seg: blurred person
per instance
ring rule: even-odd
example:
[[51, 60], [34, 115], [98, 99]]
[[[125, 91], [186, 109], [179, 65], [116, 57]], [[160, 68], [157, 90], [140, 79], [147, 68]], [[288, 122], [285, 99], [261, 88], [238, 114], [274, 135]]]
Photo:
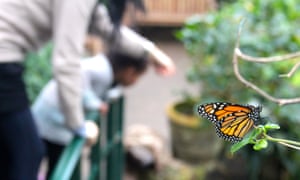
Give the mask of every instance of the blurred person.
[[[84, 119], [81, 101], [81, 90], [80, 59], [83, 52], [84, 40], [88, 31], [93, 32], [95, 35], [102, 36], [108, 45], [117, 48], [123, 47], [124, 51], [128, 51], [138, 55], [147, 52], [154, 56], [161, 56], [161, 52], [154, 46], [140, 47], [141, 42], [131, 38], [120, 26], [120, 21], [125, 0], [109, 0], [109, 11], [95, 0], [74, 0], [70, 1], [64, 0], [32, 0], [28, 1], [20, 0], [1, 0], [0, 5], [0, 111], [0, 170], [0, 179], [23, 179], [36, 179], [37, 173], [43, 154], [43, 149], [42, 142], [38, 136], [29, 107], [29, 103], [22, 77], [23, 73], [23, 62], [27, 53], [38, 49], [51, 40], [54, 45], [52, 56], [52, 68], [54, 77], [57, 83], [59, 100], [63, 113], [67, 127], [75, 134], [92, 140], [96, 138], [97, 134], [89, 127]], [[164, 58], [156, 58], [157, 70], [164, 75], [172, 74], [175, 70], [174, 65], [170, 59], [166, 57]], [[114, 23], [111, 22], [109, 15], [111, 16]]]
[[[93, 57], [82, 60], [81, 65], [82, 69], [81, 75], [83, 80], [82, 83], [82, 96], [83, 108], [86, 110], [96, 110], [105, 115], [108, 110], [108, 105], [105, 100], [110, 88], [114, 89], [133, 85], [146, 70], [148, 62], [146, 55], [139, 57], [133, 56], [117, 50], [111, 50], [106, 54], [100, 54]], [[65, 125], [64, 118], [62, 112], [62, 108], [59, 103], [58, 96], [57, 82], [55, 80], [51, 80], [44, 88], [33, 105], [32, 110], [33, 114], [39, 133], [43, 140], [46, 146], [48, 161], [48, 167], [47, 178], [51, 175], [54, 168], [64, 148], [72, 139], [73, 135]]]
[[99, 37], [97, 36], [91, 35], [87, 35], [85, 42], [85, 56], [88, 57], [97, 55], [97, 54], [105, 51], [105, 48], [103, 43]]

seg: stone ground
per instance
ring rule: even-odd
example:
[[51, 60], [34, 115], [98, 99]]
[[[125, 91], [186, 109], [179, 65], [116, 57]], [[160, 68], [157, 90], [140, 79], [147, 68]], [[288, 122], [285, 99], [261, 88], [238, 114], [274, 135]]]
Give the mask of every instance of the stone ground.
[[185, 51], [181, 43], [174, 39], [173, 35], [174, 29], [160, 28], [147, 28], [141, 32], [149, 39], [155, 42], [157, 46], [170, 56], [175, 62], [177, 70], [173, 76], [167, 77], [158, 76], [152, 67], [145, 74], [135, 85], [126, 89], [125, 120], [125, 131], [131, 124], [144, 124], [156, 130], [160, 134], [170, 143], [170, 139], [169, 126], [165, 111], [167, 105], [181, 98], [180, 92], [185, 89], [195, 93], [198, 89], [195, 85], [193, 86], [186, 81], [185, 77], [185, 73], [191, 64], [191, 61]]

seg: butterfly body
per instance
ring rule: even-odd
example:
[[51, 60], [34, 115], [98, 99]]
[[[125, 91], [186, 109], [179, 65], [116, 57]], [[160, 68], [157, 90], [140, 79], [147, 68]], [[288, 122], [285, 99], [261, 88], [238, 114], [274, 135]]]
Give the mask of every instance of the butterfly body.
[[260, 113], [262, 109], [261, 106], [257, 107], [250, 105], [243, 105], [221, 102], [214, 103], [210, 103], [201, 105], [198, 106], [198, 112], [202, 117], [206, 118], [212, 122], [215, 126], [217, 135], [222, 138], [228, 141], [235, 142], [241, 141], [244, 136], [248, 133], [251, 128], [259, 122], [260, 118]]

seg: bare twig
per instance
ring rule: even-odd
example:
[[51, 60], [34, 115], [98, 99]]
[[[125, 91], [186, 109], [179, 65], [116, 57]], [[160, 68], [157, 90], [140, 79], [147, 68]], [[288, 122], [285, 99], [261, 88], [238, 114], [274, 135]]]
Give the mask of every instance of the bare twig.
[[[239, 58], [241, 58], [248, 61], [255, 62], [266, 63], [280, 61], [289, 60], [293, 58], [300, 57], [300, 52], [293, 53], [281, 56], [265, 57], [252, 57], [242, 53], [240, 49], [239, 48], [240, 39], [242, 28], [243, 25], [245, 21], [243, 20], [240, 24], [237, 41], [235, 46], [233, 58], [233, 66], [234, 72], [238, 80], [240, 81], [248, 87], [252, 88], [254, 90], [261, 95], [267, 99], [280, 105], [292, 104], [299, 103], [300, 101], [300, 97], [294, 98], [278, 98], [274, 97], [263, 90], [254, 84], [246, 80], [240, 73], [238, 63]], [[293, 74], [300, 65], [300, 62], [298, 62], [287, 75], [289, 77]]]
[[253, 62], [266, 63], [281, 61], [291, 60], [292, 59], [300, 57], [300, 51], [293, 53], [292, 53], [285, 55], [269, 57], [253, 57], [245, 54], [241, 52], [241, 51], [238, 46], [238, 48], [236, 48], [235, 53], [244, 60]]
[[278, 143], [291, 148], [298, 150], [300, 150], [300, 147], [296, 146], [286, 143], [282, 142], [278, 142]]
[[294, 65], [292, 69], [291, 69], [289, 73], [285, 74], [282, 74], [278, 76], [280, 77], [285, 77], [290, 78], [296, 71], [300, 66], [300, 62], [298, 62], [298, 63]]

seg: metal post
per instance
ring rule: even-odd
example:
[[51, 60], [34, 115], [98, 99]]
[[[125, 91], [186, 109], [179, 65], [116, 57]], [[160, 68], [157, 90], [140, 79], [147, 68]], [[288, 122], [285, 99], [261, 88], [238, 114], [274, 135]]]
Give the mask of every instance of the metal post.
[[107, 132], [107, 140], [108, 144], [113, 142], [113, 148], [112, 148], [110, 153], [108, 153], [107, 162], [107, 179], [110, 180], [121, 180], [123, 175], [123, 160], [122, 139], [122, 129], [123, 113], [122, 109], [123, 107], [122, 102], [123, 104], [123, 98], [121, 97], [116, 101], [111, 104], [108, 123]]
[[123, 115], [124, 111], [123, 107], [124, 103], [124, 97], [121, 97], [119, 100], [118, 105], [117, 103], [118, 109], [118, 115], [117, 119], [118, 123], [117, 122], [118, 127], [117, 128], [119, 132], [120, 138], [121, 138], [116, 148], [116, 153], [118, 166], [117, 165], [118, 169], [117, 171], [120, 172], [117, 175], [117, 179], [121, 180], [123, 176], [124, 160], [123, 142], [122, 140], [123, 134]]
[[60, 159], [58, 164], [57, 164], [53, 173], [50, 179], [53, 180], [66, 179], [70, 179], [74, 171], [74, 170], [79, 162], [80, 161], [81, 151], [84, 145], [85, 141], [84, 139], [79, 137], [75, 137], [71, 143], [67, 146], [62, 155]]
[[81, 180], [81, 157], [78, 158], [80, 158], [77, 163], [71, 178], [71, 180]]
[[[100, 161], [101, 161], [100, 157], [101, 151], [100, 144], [101, 138], [99, 137], [96, 144], [92, 147], [90, 155], [90, 161], [91, 161], [90, 165], [90, 169], [89, 180], [99, 180], [100, 178], [100, 172], [101, 174], [100, 167]], [[101, 127], [101, 119], [99, 115], [97, 119], [96, 117], [96, 122], [99, 128]], [[102, 133], [100, 130], [100, 137]]]
[[[115, 102], [113, 102], [110, 104], [110, 108], [108, 116], [107, 129], [107, 144], [114, 143], [113, 140], [114, 132], [115, 114], [117, 113], [115, 107]], [[115, 165], [115, 158], [113, 152], [113, 147], [109, 153], [108, 152], [107, 161], [107, 171], [106, 176], [107, 174], [107, 180], [116, 180], [114, 176], [115, 176], [114, 174], [118, 172], [113, 172], [116, 170]]]
[[[91, 156], [91, 167], [89, 176], [89, 180], [95, 180], [99, 179], [101, 174], [105, 173], [105, 172], [101, 172], [101, 168], [100, 164], [101, 160], [106, 160], [106, 178], [108, 180], [121, 180], [123, 176], [124, 160], [124, 156], [122, 140], [123, 126], [123, 105], [124, 101], [123, 97], [118, 98], [110, 104], [110, 109], [105, 123], [101, 124], [100, 118], [98, 112], [94, 112], [88, 113], [87, 119], [95, 120], [99, 127], [106, 129], [106, 142], [104, 147], [100, 147], [102, 141], [99, 137], [97, 144], [92, 148], [90, 158]], [[85, 139], [80, 137], [75, 137], [70, 144], [66, 147], [60, 160], [51, 178], [52, 180], [65, 179], [70, 179], [71, 177], [76, 180], [81, 178], [80, 169], [80, 157], [83, 146], [84, 148]], [[100, 132], [100, 135], [104, 136], [105, 132]], [[107, 124], [106, 128], [102, 125]]]
[[[80, 179], [81, 177], [81, 168], [80, 163], [81, 157], [81, 153], [85, 143], [85, 139], [81, 137], [75, 136], [71, 142], [64, 150], [60, 158], [58, 163], [55, 168], [53, 173], [50, 178], [51, 180], [70, 179]], [[91, 112], [87, 114], [87, 119], [94, 120], [98, 117], [98, 112]]]

